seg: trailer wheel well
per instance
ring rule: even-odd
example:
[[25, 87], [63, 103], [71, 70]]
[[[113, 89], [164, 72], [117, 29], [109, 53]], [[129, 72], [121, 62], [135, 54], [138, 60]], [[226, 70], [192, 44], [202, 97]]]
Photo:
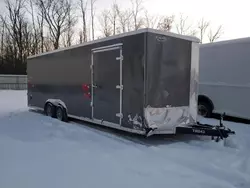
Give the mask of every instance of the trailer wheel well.
[[45, 103], [44, 108], [45, 110], [46, 105], [49, 103], [55, 106], [56, 107], [60, 106], [61, 107], [65, 110], [66, 114], [68, 113], [68, 110], [65, 103], [61, 100], [59, 99], [48, 99]]
[[203, 95], [199, 95], [198, 98], [198, 103], [203, 102], [205, 102], [211, 106], [212, 110], [214, 109], [214, 105], [211, 99], [210, 100], [207, 96]]
[[55, 105], [50, 102], [46, 102], [44, 105], [44, 111], [45, 111], [48, 104], [50, 104]]
[[55, 107], [52, 103], [48, 102], [44, 105], [44, 114], [46, 115], [54, 118], [55, 116]]

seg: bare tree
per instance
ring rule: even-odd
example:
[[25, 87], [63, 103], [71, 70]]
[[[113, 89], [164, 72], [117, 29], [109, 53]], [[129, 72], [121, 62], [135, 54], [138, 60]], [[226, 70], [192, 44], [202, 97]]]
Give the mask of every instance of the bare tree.
[[44, 47], [46, 52], [51, 51], [53, 50], [54, 46], [54, 45], [51, 40], [48, 36], [50, 34], [46, 34], [46, 36], [44, 38]]
[[24, 56], [23, 63], [26, 63], [26, 60], [27, 56], [32, 55], [33, 55], [38, 52], [38, 41], [39, 39], [37, 35], [35, 37], [34, 32], [32, 29], [33, 28], [32, 25], [27, 22], [24, 24], [23, 33], [23, 51]]
[[132, 6], [132, 13], [134, 25], [134, 30], [136, 30], [140, 29], [143, 25], [143, 20], [140, 16], [140, 13], [144, 10], [143, 5], [143, 0], [131, 0]]
[[80, 41], [87, 42], [87, 33], [86, 18], [87, 1], [88, 2], [87, 0], [84, 2], [84, 0], [80, 0], [80, 6], [82, 17], [82, 24], [83, 22], [82, 31], [83, 35], [82, 36], [83, 40]]
[[132, 18], [133, 20], [132, 10], [129, 18], [128, 16], [128, 19], [126, 23], [126, 24], [127, 31], [131, 31], [135, 28], [133, 28], [133, 23]]
[[215, 31], [214, 33], [211, 28], [210, 31], [208, 35], [209, 40], [210, 42], [214, 42], [218, 39], [220, 38], [223, 33], [222, 29], [222, 25], [220, 25]]
[[30, 7], [27, 8], [27, 12], [29, 12], [31, 16], [32, 24], [32, 33], [30, 33], [34, 36], [29, 40], [32, 40], [32, 44], [30, 46], [31, 55], [37, 54], [39, 51], [39, 44], [40, 40], [39, 33], [40, 35], [39, 30], [39, 29], [37, 25], [37, 20], [35, 20], [35, 18], [33, 2], [34, 1], [30, 0], [29, 3]]
[[61, 41], [61, 45], [64, 47], [68, 47], [68, 43], [67, 45], [68, 42], [67, 39], [68, 41], [67, 35], [65, 32], [63, 35], [62, 33]]
[[110, 23], [109, 14], [110, 16], [110, 11], [106, 10], [105, 10], [103, 11], [102, 11], [100, 16], [99, 19], [101, 30], [102, 34], [106, 37], [111, 36], [112, 34], [112, 24]]
[[1, 48], [0, 46], [1, 53], [0, 51], [1, 59], [1, 64], [0, 68], [4, 63], [4, 41], [5, 27], [4, 23], [2, 21], [1, 26]]
[[33, 2], [34, 1], [30, 0], [29, 3], [31, 11], [30, 12], [28, 7], [27, 11], [31, 14], [32, 21], [32, 25], [34, 34], [34, 40], [33, 42], [35, 46], [34, 49], [34, 54], [38, 53], [37, 52], [37, 51], [36, 47], [38, 46], [38, 44], [37, 29], [36, 28], [34, 14]]
[[37, 2], [39, 1], [35, 0], [29, 0], [29, 5], [31, 6], [27, 8], [27, 12], [29, 12], [31, 16], [32, 20], [32, 27], [33, 31], [32, 34], [34, 35], [35, 45], [37, 48], [37, 52], [35, 53], [42, 52], [43, 54], [44, 50], [44, 14], [43, 10], [39, 9], [37, 5], [38, 5]]
[[119, 10], [119, 7], [117, 3], [116, 2], [115, 0], [112, 5], [112, 8], [111, 9], [109, 18], [111, 23], [112, 23], [113, 29], [113, 35], [115, 35], [117, 30], [117, 24], [116, 26], [117, 22], [118, 12], [117, 10]]
[[92, 39], [94, 40], [95, 39], [94, 24], [94, 15], [95, 17], [94, 10], [94, 5], [97, 0], [91, 0], [91, 21], [92, 35]]
[[80, 31], [78, 33], [79, 38], [79, 42], [77, 43], [81, 43], [79, 44], [83, 43], [84, 39], [83, 38], [83, 33], [84, 32]]
[[[66, 20], [67, 29], [66, 32], [66, 47], [68, 47], [72, 45], [73, 38], [74, 34], [74, 29], [73, 29], [77, 22], [77, 19], [75, 15], [72, 10], [72, 7], [70, 7], [70, 11], [68, 13]], [[70, 6], [72, 6], [71, 3]]]
[[165, 31], [170, 31], [172, 29], [172, 25], [174, 20], [174, 16], [165, 16], [163, 17], [162, 17], [158, 23], [157, 28], [158, 29]]
[[208, 27], [210, 24], [208, 21], [204, 20], [204, 18], [203, 18], [198, 22], [198, 26], [200, 38], [200, 43], [204, 42], [203, 41], [204, 36]]
[[159, 18], [157, 17], [159, 16], [154, 16], [149, 14], [147, 10], [145, 10], [145, 22], [144, 23], [147, 28], [153, 28], [157, 27], [157, 23]]
[[26, 23], [24, 15], [25, 11], [25, 7], [24, 0], [16, 0], [16, 1], [13, 5], [12, 2], [10, 0], [6, 0], [5, 3], [6, 3], [6, 7], [8, 11], [8, 15], [5, 19], [2, 15], [1, 18], [1, 19], [5, 26], [12, 40], [12, 42], [8, 44], [10, 45], [11, 44], [12, 45], [15, 58], [17, 58], [22, 62], [24, 62], [24, 55], [25, 57], [24, 50], [24, 34], [25, 30], [24, 30], [27, 24], [27, 21]]
[[6, 15], [0, 15], [0, 19], [3, 25], [3, 28], [1, 38], [1, 53], [5, 57], [1, 60], [9, 63], [5, 63], [6, 67], [14, 73], [18, 72], [19, 73], [25, 73], [26, 69], [26, 58], [30, 53], [30, 49], [32, 45], [33, 38], [32, 31], [32, 27], [29, 23], [27, 18], [25, 17], [26, 11], [26, 5], [24, 0], [19, 0], [13, 1], [9, 0], [5, 0], [6, 11]]
[[131, 28], [130, 27], [129, 21], [131, 20], [132, 16], [132, 14], [130, 10], [122, 10], [118, 7], [116, 7], [116, 9], [118, 16], [118, 20], [121, 32], [123, 32], [123, 33], [127, 31], [130, 31]]
[[197, 30], [196, 29], [192, 29], [186, 34], [193, 36], [195, 36], [196, 38], [197, 34]]
[[53, 43], [54, 49], [58, 49], [59, 47], [59, 43], [61, 35], [68, 29], [67, 21], [67, 17], [72, 8], [71, 3], [70, 1], [66, 0], [37, 0], [37, 5], [43, 14], [45, 20], [48, 26], [51, 37], [51, 39]]
[[192, 26], [187, 23], [188, 19], [187, 15], [185, 18], [182, 13], [181, 15], [180, 13], [180, 16], [179, 21], [175, 20], [177, 21], [176, 24], [176, 29], [178, 34], [188, 34], [186, 33], [190, 32], [191, 27]]
[[41, 12], [39, 13], [41, 13], [39, 17], [37, 14], [37, 17], [38, 29], [40, 36], [41, 40], [40, 44], [40, 48], [42, 53], [44, 52], [44, 15], [43, 11]]

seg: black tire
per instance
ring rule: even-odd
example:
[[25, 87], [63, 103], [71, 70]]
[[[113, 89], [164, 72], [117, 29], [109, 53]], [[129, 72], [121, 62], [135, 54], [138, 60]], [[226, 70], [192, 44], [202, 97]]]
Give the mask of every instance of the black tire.
[[199, 115], [204, 116], [202, 117], [210, 118], [212, 114], [212, 108], [211, 104], [207, 103], [209, 102], [204, 101], [200, 101], [198, 105], [198, 111]]
[[56, 118], [61, 121], [67, 121], [67, 114], [64, 108], [60, 106], [59, 105], [56, 109]]
[[55, 106], [54, 105], [50, 103], [46, 103], [44, 110], [44, 111], [46, 115], [54, 118], [55, 116]]

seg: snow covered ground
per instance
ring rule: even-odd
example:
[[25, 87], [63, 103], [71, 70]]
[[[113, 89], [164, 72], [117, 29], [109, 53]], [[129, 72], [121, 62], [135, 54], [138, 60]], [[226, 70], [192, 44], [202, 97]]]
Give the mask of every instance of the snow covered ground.
[[[190, 137], [174, 137], [170, 139], [156, 138], [146, 141], [138, 137], [125, 134], [103, 131], [75, 123], [65, 123], [44, 116], [40, 114], [28, 111], [26, 104], [26, 91], [0, 91], [0, 188], [100, 188], [141, 188], [169, 187], [174, 188], [231, 188], [235, 187], [250, 188], [250, 125], [228, 122], [224, 123], [236, 131], [236, 135], [231, 137], [225, 144], [212, 141], [208, 139], [201, 140]], [[202, 122], [217, 123], [217, 120], [202, 119]]]

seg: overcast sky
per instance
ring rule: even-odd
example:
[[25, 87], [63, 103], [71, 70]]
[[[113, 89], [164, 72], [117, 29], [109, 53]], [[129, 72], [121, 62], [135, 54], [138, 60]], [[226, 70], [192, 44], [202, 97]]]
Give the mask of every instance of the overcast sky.
[[[236, 38], [246, 37], [250, 37], [250, 0], [188, 0], [145, 0], [144, 4], [147, 10], [153, 14], [172, 15], [172, 14], [179, 15], [182, 13], [190, 18], [190, 22], [196, 23], [195, 21], [203, 17], [206, 19], [211, 21], [211, 23], [214, 27], [218, 27], [218, 25], [222, 24], [224, 29], [224, 33], [220, 40], [224, 40]], [[99, 8], [104, 8], [110, 6], [114, 0], [97, 0], [96, 6]], [[115, 0], [125, 6], [131, 6], [130, 0]]]
[[[250, 37], [250, 0], [187, 0], [144, 0], [144, 5], [148, 12], [152, 14], [169, 15], [177, 15], [177, 17], [181, 13], [189, 17], [189, 21], [196, 24], [199, 19], [203, 17], [207, 20], [210, 20], [214, 28], [218, 27], [222, 23], [224, 32], [220, 40], [224, 40], [236, 38], [246, 37]], [[111, 6], [114, 0], [96, 0], [96, 10], [97, 14], [102, 10]], [[126, 8], [131, 6], [131, 0], [116, 0], [117, 3]], [[0, 0], [0, 13], [3, 8], [3, 1], [5, 0]]]

